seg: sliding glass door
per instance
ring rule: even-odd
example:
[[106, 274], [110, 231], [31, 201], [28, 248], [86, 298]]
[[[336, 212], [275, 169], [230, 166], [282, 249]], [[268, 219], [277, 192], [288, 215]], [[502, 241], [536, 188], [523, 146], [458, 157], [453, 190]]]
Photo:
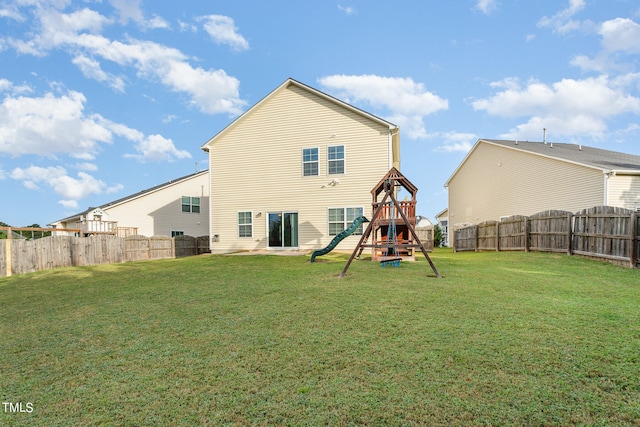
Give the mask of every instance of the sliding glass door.
[[268, 230], [269, 234], [268, 239], [268, 246], [271, 248], [298, 247], [298, 212], [270, 212], [268, 215]]

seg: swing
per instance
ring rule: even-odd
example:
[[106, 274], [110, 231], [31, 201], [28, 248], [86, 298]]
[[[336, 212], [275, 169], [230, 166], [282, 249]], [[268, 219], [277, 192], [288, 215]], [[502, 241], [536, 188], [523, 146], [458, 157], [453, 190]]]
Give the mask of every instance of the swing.
[[[355, 258], [359, 259], [365, 248], [372, 248], [372, 260], [381, 262], [382, 267], [391, 266], [398, 267], [403, 259], [413, 259], [415, 250], [422, 252], [436, 277], [442, 278], [428, 255], [425, 247], [415, 232], [415, 208], [417, 188], [393, 166], [371, 191], [372, 195], [372, 218], [339, 276], [344, 277], [350, 265]], [[411, 201], [399, 203], [395, 197], [395, 187], [402, 187], [410, 193]], [[383, 195], [382, 200], [378, 201], [378, 195]], [[372, 244], [366, 241], [372, 236]], [[384, 235], [385, 229], [387, 234], [385, 242]]]
[[[401, 258], [398, 253], [397, 246], [398, 242], [395, 213], [395, 205], [389, 201], [389, 214], [390, 222], [387, 229], [387, 235], [386, 242], [387, 246], [386, 255], [380, 262], [381, 267], [384, 268], [388, 266], [395, 267], [400, 267]], [[391, 186], [391, 183], [387, 184]]]

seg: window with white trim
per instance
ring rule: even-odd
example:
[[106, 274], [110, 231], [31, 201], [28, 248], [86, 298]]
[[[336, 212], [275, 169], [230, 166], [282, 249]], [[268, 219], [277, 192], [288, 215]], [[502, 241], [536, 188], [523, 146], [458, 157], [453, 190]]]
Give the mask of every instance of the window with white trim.
[[345, 149], [343, 144], [338, 146], [329, 146], [327, 152], [327, 159], [328, 163], [327, 166], [329, 175], [340, 174], [344, 174], [345, 168]]
[[181, 196], [182, 213], [200, 213], [200, 197]]
[[[328, 208], [328, 230], [330, 236], [334, 236], [349, 227], [356, 218], [363, 215], [364, 208], [360, 207], [350, 207], [346, 208]], [[356, 235], [363, 235], [363, 225], [361, 224], [353, 234]]]
[[252, 211], [243, 211], [238, 213], [238, 237], [253, 237], [253, 233], [252, 226], [253, 228], [252, 217]]
[[171, 237], [184, 236], [184, 231], [178, 231], [172, 230], [171, 233]]
[[319, 176], [319, 152], [318, 148], [304, 148], [303, 151], [302, 156], [303, 176]]

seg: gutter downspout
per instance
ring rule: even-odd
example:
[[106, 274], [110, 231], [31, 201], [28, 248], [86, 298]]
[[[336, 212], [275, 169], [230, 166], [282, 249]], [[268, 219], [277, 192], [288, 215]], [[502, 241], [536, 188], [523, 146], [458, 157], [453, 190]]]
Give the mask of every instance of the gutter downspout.
[[400, 130], [397, 126], [396, 128], [391, 130], [390, 135], [389, 144], [390, 142], [390, 153], [389, 170], [393, 167], [400, 171]]
[[608, 206], [608, 194], [609, 196], [608, 186], [609, 178], [616, 175], [616, 172], [613, 170], [611, 170], [607, 172], [603, 172], [604, 176], [604, 199], [603, 204], [604, 206]]

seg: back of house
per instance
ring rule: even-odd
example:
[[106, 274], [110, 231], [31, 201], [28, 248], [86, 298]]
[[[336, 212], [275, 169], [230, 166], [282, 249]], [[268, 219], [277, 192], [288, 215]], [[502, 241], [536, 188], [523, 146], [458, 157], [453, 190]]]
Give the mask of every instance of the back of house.
[[[334, 237], [360, 215], [371, 216], [371, 189], [391, 167], [399, 167], [399, 128], [392, 124], [294, 80], [290, 78], [202, 146], [209, 153], [211, 218], [210, 223], [211, 248], [213, 252], [227, 252], [241, 250], [310, 250], [326, 246]], [[361, 227], [356, 233], [342, 241], [337, 249], [353, 249], [362, 233]]]

